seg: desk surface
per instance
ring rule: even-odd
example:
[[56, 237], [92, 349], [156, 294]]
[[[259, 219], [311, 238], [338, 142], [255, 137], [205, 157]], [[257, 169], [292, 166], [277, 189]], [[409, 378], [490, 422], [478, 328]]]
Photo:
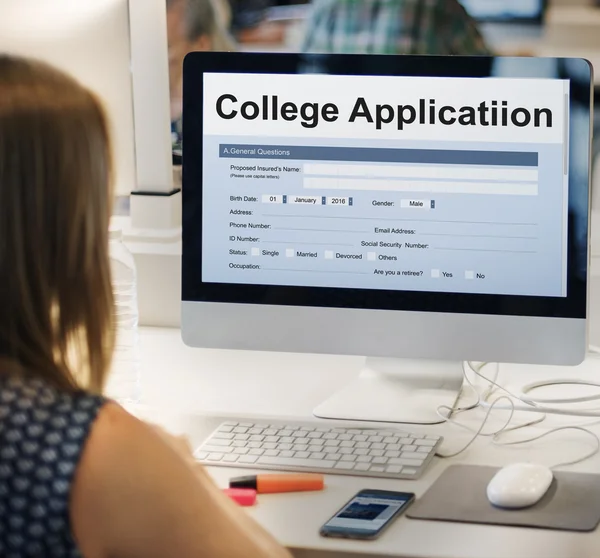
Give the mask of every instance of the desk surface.
[[[411, 491], [421, 496], [446, 467], [453, 463], [464, 463], [501, 466], [515, 461], [532, 460], [550, 465], [562, 459], [564, 455], [575, 456], [589, 452], [589, 439], [576, 433], [562, 432], [542, 441], [514, 448], [495, 447], [488, 438], [479, 439], [468, 452], [452, 460], [436, 459], [420, 481], [393, 481], [355, 477], [327, 476], [327, 490], [322, 493], [262, 496], [258, 506], [249, 512], [284, 544], [300, 557], [333, 558], [355, 553], [365, 556], [426, 558], [597, 558], [600, 547], [600, 533], [580, 534], [524, 529], [418, 521], [401, 518], [377, 541], [364, 543], [324, 539], [318, 536], [318, 528], [342, 504], [361, 488], [372, 488]], [[142, 329], [144, 403], [135, 411], [139, 416], [162, 425], [174, 432], [187, 434], [197, 444], [213, 420], [201, 415], [311, 420], [311, 411], [315, 406], [358, 373], [363, 362], [362, 358], [200, 350], [184, 347], [178, 330]], [[508, 366], [502, 368], [501, 380], [508, 383], [530, 381], [540, 377], [566, 377], [564, 368]], [[462, 446], [470, 437], [469, 433], [455, 426], [445, 425], [433, 427], [410, 427], [414, 431], [440, 433], [445, 436], [445, 451]], [[595, 377], [600, 369], [600, 359], [591, 359], [574, 372], [579, 377]], [[244, 474], [243, 470], [211, 468], [211, 472], [218, 483], [224, 487], [232, 474]], [[600, 456], [567, 470], [597, 473], [600, 468]], [[590, 423], [590, 420], [549, 418], [544, 424], [544, 429], [557, 425]], [[483, 412], [476, 411], [463, 419], [472, 426], [479, 426]], [[491, 428], [505, 418], [500, 411], [490, 424]], [[530, 437], [535, 431], [527, 430], [522, 437]]]

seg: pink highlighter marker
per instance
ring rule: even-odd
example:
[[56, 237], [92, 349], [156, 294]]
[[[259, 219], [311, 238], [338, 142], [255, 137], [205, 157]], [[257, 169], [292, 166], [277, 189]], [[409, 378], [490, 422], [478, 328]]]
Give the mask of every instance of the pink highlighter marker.
[[241, 506], [248, 507], [253, 506], [256, 502], [257, 495], [257, 491], [253, 489], [243, 488], [229, 488], [227, 489], [223, 489], [224, 494], [228, 496], [234, 501]]

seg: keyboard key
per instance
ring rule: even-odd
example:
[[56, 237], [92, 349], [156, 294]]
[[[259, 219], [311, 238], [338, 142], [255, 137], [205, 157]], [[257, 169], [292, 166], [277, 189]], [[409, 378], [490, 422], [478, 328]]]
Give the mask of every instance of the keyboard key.
[[285, 437], [281, 437], [279, 441], [281, 443], [290, 443], [290, 444], [295, 442], [295, 438], [291, 436], [283, 436]]
[[379, 466], [371, 466], [369, 470], [373, 472], [385, 472], [385, 467]]
[[368, 449], [356, 448], [354, 450], [354, 454], [360, 456], [365, 456], [369, 454], [369, 450]]
[[404, 452], [404, 450], [401, 454], [401, 458], [408, 459], [412, 459], [419, 460], [421, 461], [425, 459], [425, 457], [422, 453], [416, 452]]
[[370, 443], [366, 442], [357, 442], [355, 445], [356, 448], [367, 449], [370, 447]]
[[266, 442], [261, 446], [266, 450], [273, 450], [277, 448], [277, 444], [272, 442]]
[[348, 434], [355, 435], [359, 435], [363, 433], [363, 431], [355, 429], [350, 429], [345, 432]]
[[262, 434], [263, 430], [264, 429], [260, 428], [254, 427], [255, 428], [250, 428], [247, 433], [251, 435], [253, 435]]
[[239, 460], [239, 455], [231, 454], [229, 455], [225, 455], [222, 462], [233, 463]]
[[329, 460], [338, 461], [341, 459], [341, 455], [337, 454], [329, 453], [326, 455], [326, 459]]
[[268, 429], [267, 429], [262, 433], [266, 436], [276, 436], [278, 431], [277, 429], [270, 428]]
[[235, 436], [235, 440], [238, 441], [248, 441], [250, 437], [248, 434], [238, 434]]
[[353, 437], [353, 441], [358, 442], [366, 442], [368, 438], [367, 436], [363, 435], [354, 435]]
[[194, 457], [199, 460], [206, 460], [209, 454], [208, 452], [204, 451], [199, 451], [194, 454]]
[[280, 436], [270, 435], [269, 436], [265, 436], [265, 440], [263, 441], [270, 443], [276, 443], [280, 441]]
[[330, 432], [330, 428], [320, 427], [315, 429], [318, 432], [324, 433], [328, 433]]
[[368, 471], [370, 468], [370, 464], [366, 463], [357, 463], [354, 468], [355, 471]]
[[309, 450], [310, 448], [308, 445], [304, 444], [294, 444], [293, 449], [296, 451], [300, 451], [304, 452]]
[[247, 448], [236, 448], [233, 453], [236, 454], [240, 455], [244, 455], [248, 453], [250, 450]]
[[333, 468], [336, 462], [332, 460], [297, 459], [288, 459], [280, 457], [274, 458], [264, 456], [259, 458], [258, 463], [263, 465], [267, 465], [285, 467], [305, 467], [311, 469], [329, 469]]
[[224, 448], [224, 447], [215, 446], [209, 445], [204, 445], [206, 446], [202, 446], [202, 450], [211, 453], [222, 453], [226, 454], [228, 453], [232, 453], [235, 448], [231, 447]]
[[337, 439], [341, 441], [350, 441], [352, 440], [352, 436], [349, 434], [339, 434]]
[[[302, 458], [302, 459], [310, 457], [310, 453], [307, 451], [298, 451], [295, 453], [295, 457], [298, 458]], [[324, 455], [323, 453], [322, 455]]]
[[227, 421], [222, 424], [222, 428], [233, 427], [238, 426], [238, 424], [237, 422]]
[[281, 444], [278, 444], [276, 449], [284, 451], [287, 451], [292, 450], [292, 444], [283, 443], [279, 443]]
[[335, 466], [336, 469], [345, 470], [350, 470], [354, 469], [355, 465], [353, 462], [337, 462]]
[[392, 458], [396, 458], [400, 457], [400, 452], [398, 451], [386, 451], [384, 455], [385, 457]]
[[230, 440], [234, 439], [235, 435], [231, 433], [216, 432], [218, 433], [214, 434], [213, 439], [217, 439]]
[[390, 451], [399, 451], [402, 447], [402, 445], [400, 444], [387, 444], [386, 449]]
[[367, 440], [371, 443], [379, 443], [383, 441], [383, 438], [384, 437], [375, 435], [376, 436], [370, 436]]
[[418, 471], [417, 469], [408, 468], [404, 467], [402, 473], [408, 475], [415, 475], [419, 472]]
[[248, 422], [241, 422], [243, 423], [239, 423], [240, 428], [241, 427], [245, 427], [250, 428], [256, 426], [252, 423]]
[[325, 453], [319, 452], [315, 452], [310, 454], [310, 458], [313, 459], [325, 459], [326, 455]]
[[384, 455], [384, 451], [382, 450], [370, 450], [368, 454], [374, 457], [381, 457]]
[[264, 438], [266, 438], [262, 435], [251, 435], [250, 437], [250, 441], [255, 441], [260, 442], [264, 441]]
[[328, 440], [336, 440], [338, 436], [338, 434], [329, 432], [323, 435], [323, 439]]
[[211, 438], [208, 443], [212, 446], [217, 446], [228, 447], [231, 445], [229, 440], [227, 440]]
[[373, 464], [378, 465], [383, 465], [387, 464], [388, 459], [385, 457], [375, 457], [372, 462]]
[[420, 440], [415, 440], [414, 445], [416, 446], [420, 446], [431, 447], [435, 446], [437, 442], [436, 440], [428, 439], [418, 439]]
[[370, 456], [366, 455], [362, 455], [357, 457], [356, 461], [360, 463], [371, 463], [373, 458]]
[[387, 444], [397, 444], [399, 443], [399, 439], [395, 437], [388, 437], [384, 438], [383, 442]]
[[371, 446], [372, 449], [379, 449], [381, 450], [386, 449], [386, 444], [382, 443], [372, 443]]
[[284, 429], [282, 431], [281, 429], [278, 433], [279, 436], [287, 437], [292, 435], [293, 431], [292, 430]]
[[215, 462], [221, 461], [223, 459], [224, 455], [223, 453], [211, 453], [207, 456], [206, 460], [208, 461]]
[[257, 449], [261, 447], [262, 446], [261, 442], [248, 442], [246, 446], [252, 449]]
[[274, 457], [278, 456], [280, 452], [277, 450], [272, 449], [274, 450], [268, 449], [270, 450], [266, 450], [264, 454], [266, 456]]
[[325, 442], [325, 440], [319, 439], [311, 439], [310, 442], [309, 442], [311, 446], [321, 447], [324, 446]]
[[315, 429], [312, 427], [308, 427], [304, 426], [306, 427], [301, 427], [300, 430], [308, 432], [313, 432]]
[[297, 432], [293, 432], [291, 436], [295, 438], [306, 438], [307, 436], [307, 432], [303, 431], [295, 431]]
[[390, 465], [397, 465], [411, 467], [418, 467], [422, 464], [422, 460], [407, 459], [401, 458], [392, 458], [388, 461]]
[[232, 446], [233, 447], [242, 448], [247, 446], [247, 442], [243, 441], [235, 441], [231, 444]]
[[341, 461], [344, 462], [352, 462], [356, 461], [357, 458], [358, 457], [352, 454], [348, 454], [350, 455], [344, 455], [341, 457]]
[[341, 447], [348, 448], [354, 448], [355, 446], [355, 442], [353, 441], [342, 441], [340, 445]]
[[252, 464], [256, 463], [259, 458], [260, 457], [248, 455], [244, 455], [239, 458], [238, 463], [247, 464]]
[[311, 432], [308, 434], [308, 438], [314, 439], [318, 439], [322, 437], [323, 434], [320, 432]]
[[394, 466], [389, 466], [386, 468], [386, 472], [394, 474], [398, 474], [401, 473], [403, 468], [401, 466], [393, 465]]
[[412, 445], [413, 439], [411, 438], [401, 438], [399, 441], [400, 444], [407, 445]]
[[419, 447], [418, 450], [418, 452], [423, 453], [429, 453], [432, 448], [430, 447]]
[[248, 428], [246, 427], [239, 426], [235, 428], [234, 428], [233, 432], [237, 434], [246, 434], [248, 430]]
[[339, 448], [338, 451], [339, 454], [345, 454], [343, 455], [349, 454], [353, 454], [354, 452], [352, 448], [347, 448], [343, 447], [345, 448]]
[[295, 452], [293, 451], [281, 451], [280, 453], [280, 457], [285, 458], [290, 458], [294, 456]]
[[329, 439], [327, 440], [326, 440], [324, 445], [327, 447], [337, 447], [342, 443], [338, 440]]

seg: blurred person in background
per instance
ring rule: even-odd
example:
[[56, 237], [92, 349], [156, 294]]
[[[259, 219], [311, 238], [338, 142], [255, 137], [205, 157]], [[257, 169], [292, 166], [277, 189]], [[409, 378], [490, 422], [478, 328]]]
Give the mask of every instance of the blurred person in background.
[[230, 17], [229, 6], [225, 0], [167, 0], [167, 23], [169, 58], [169, 68], [171, 111], [171, 128], [174, 152], [179, 152], [181, 148], [182, 79], [183, 67], [183, 60], [188, 53], [195, 51], [227, 51], [236, 50], [236, 45], [227, 30], [228, 23], [225, 19]]
[[47, 65], [0, 54], [0, 347], [0, 557], [82, 558], [291, 558], [290, 554], [221, 491], [194, 458], [185, 442], [147, 425], [102, 396], [114, 348], [114, 305], [109, 258], [109, 225], [112, 202], [111, 146], [105, 114], [95, 96], [73, 79]]
[[282, 44], [285, 38], [286, 26], [279, 22], [272, 22], [268, 21], [268, 9], [278, 3], [271, 0], [229, 0], [232, 12], [231, 29], [233, 34], [238, 42], [246, 44]]
[[314, 0], [312, 14], [307, 25], [307, 31], [302, 48], [303, 52], [320, 53], [395, 54], [476, 55], [487, 55], [491, 54], [474, 21], [457, 0]]

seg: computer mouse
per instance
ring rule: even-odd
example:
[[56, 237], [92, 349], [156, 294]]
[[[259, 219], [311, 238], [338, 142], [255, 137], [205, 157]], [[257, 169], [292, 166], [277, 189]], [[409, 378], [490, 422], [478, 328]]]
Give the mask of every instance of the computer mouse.
[[500, 469], [491, 480], [487, 487], [487, 497], [491, 504], [498, 507], [508, 509], [520, 509], [532, 506], [539, 502], [551, 486], [554, 477], [552, 471], [547, 467], [542, 465], [529, 463], [515, 463]]

